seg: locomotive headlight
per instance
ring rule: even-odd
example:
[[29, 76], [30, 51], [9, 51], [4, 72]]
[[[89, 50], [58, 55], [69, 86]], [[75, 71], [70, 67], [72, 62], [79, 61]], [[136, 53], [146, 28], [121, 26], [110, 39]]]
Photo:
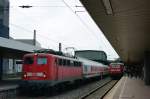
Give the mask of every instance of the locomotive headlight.
[[43, 72], [43, 76], [45, 79], [46, 76]]
[[26, 74], [23, 75], [25, 79], [27, 76]]

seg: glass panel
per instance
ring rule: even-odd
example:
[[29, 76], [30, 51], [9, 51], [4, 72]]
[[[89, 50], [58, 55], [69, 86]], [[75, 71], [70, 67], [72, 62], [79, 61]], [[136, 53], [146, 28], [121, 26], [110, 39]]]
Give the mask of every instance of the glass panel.
[[37, 64], [41, 65], [42, 64], [47, 64], [47, 58], [38, 58], [37, 60]]
[[63, 62], [62, 59], [59, 59], [59, 65], [62, 65]]
[[67, 66], [70, 66], [70, 60], [67, 60]]
[[65, 67], [66, 63], [66, 60], [63, 60], [63, 64]]
[[25, 57], [24, 62], [24, 64], [33, 64], [34, 60], [34, 58], [32, 57]]

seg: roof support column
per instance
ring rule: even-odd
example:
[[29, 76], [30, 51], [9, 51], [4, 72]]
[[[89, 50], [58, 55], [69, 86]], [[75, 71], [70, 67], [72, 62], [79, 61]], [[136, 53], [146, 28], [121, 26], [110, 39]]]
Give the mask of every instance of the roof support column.
[[145, 52], [144, 59], [144, 81], [146, 85], [150, 85], [150, 51], [146, 51], [148, 52]]
[[3, 70], [2, 61], [2, 57], [0, 55], [0, 80], [2, 80]]

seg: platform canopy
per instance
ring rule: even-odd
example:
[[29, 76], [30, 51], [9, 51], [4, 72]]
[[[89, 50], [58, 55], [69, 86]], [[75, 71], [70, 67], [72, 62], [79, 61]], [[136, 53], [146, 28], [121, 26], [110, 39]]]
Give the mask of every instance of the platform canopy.
[[35, 46], [28, 44], [23, 43], [18, 41], [16, 41], [12, 39], [8, 39], [1, 37], [0, 38], [0, 56], [5, 57], [17, 58], [21, 58], [25, 53], [33, 52], [33, 50], [37, 50], [42, 48]]
[[142, 63], [143, 61], [145, 51], [150, 51], [150, 0], [80, 0], [87, 10], [96, 23], [102, 31], [106, 37], [110, 42], [122, 59], [127, 63]]

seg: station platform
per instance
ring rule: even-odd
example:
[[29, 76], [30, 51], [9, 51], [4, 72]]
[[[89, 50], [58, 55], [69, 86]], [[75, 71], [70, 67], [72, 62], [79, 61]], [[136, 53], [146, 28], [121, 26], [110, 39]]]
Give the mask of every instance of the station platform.
[[1, 80], [0, 83], [0, 99], [16, 99], [17, 92], [18, 86], [18, 82], [21, 80]]
[[0, 92], [6, 91], [9, 90], [18, 88], [18, 82], [21, 80], [2, 80], [4, 81], [0, 81]]
[[129, 77], [125, 76], [121, 78], [119, 82], [115, 85], [103, 99], [150, 99], [150, 86], [146, 86], [142, 80], [137, 78], [131, 78]]

